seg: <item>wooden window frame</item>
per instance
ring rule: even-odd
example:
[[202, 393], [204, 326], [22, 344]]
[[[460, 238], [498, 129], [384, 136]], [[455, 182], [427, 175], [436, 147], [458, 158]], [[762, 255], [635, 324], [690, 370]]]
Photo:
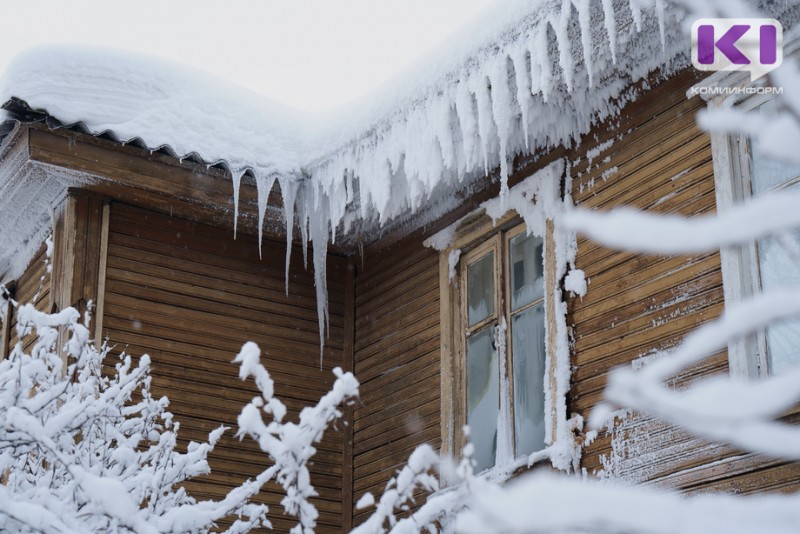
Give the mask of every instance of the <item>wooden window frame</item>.
[[[527, 230], [521, 218], [512, 211], [494, 222], [480, 210], [459, 222], [452, 245], [440, 253], [441, 351], [442, 381], [441, 416], [442, 456], [458, 458], [465, 443], [462, 429], [466, 422], [466, 329], [475, 332], [492, 322], [511, 317], [510, 291], [510, 278], [502, 267], [507, 261], [510, 240]], [[545, 350], [546, 359], [545, 374], [551, 400], [555, 398], [556, 387], [555, 320], [556, 312], [552, 298], [547, 297], [555, 294], [556, 255], [552, 220], [547, 220], [545, 236], [539, 236], [543, 241], [543, 259], [544, 289], [543, 296], [520, 308], [515, 314], [537, 305], [544, 305], [546, 329]], [[467, 267], [490, 250], [495, 250], [495, 284], [502, 287], [502, 291], [495, 290], [495, 314], [471, 327], [466, 326], [466, 287], [465, 281]], [[508, 437], [513, 452], [515, 447], [513, 372], [513, 357], [511, 353], [511, 324], [506, 325], [506, 360], [504, 368], [508, 385]], [[546, 446], [551, 444], [556, 433], [557, 407], [545, 403]], [[450, 280], [450, 256], [455, 249], [461, 251], [455, 278]], [[507, 468], [507, 464], [497, 464], [484, 472], [489, 474]], [[511, 466], [522, 457], [512, 453]], [[503, 408], [501, 397], [501, 414]]]
[[[751, 197], [749, 154], [746, 140], [742, 136], [711, 133], [711, 139], [715, 186], [716, 203], [718, 213], [724, 213]], [[753, 296], [760, 291], [760, 276], [757, 250], [755, 242], [744, 245], [727, 246], [720, 249], [720, 255], [723, 285], [723, 294], [726, 305], [730, 305]], [[763, 332], [730, 341], [728, 345], [728, 355], [730, 374], [740, 378], [754, 379], [767, 375], [768, 364], [767, 360], [766, 337]]]
[[[717, 212], [722, 214], [752, 197], [750, 159], [750, 144], [747, 136], [710, 132]], [[741, 301], [759, 293], [761, 288], [757, 243], [750, 243], [745, 245], [722, 247], [720, 251], [724, 301], [728, 305]], [[730, 374], [742, 379], [757, 379], [769, 376], [769, 367], [766, 334], [763, 330], [756, 334], [745, 336], [728, 343], [728, 355]], [[746, 72], [734, 71], [716, 73], [694, 87], [743, 87], [752, 85]], [[773, 95], [758, 94], [750, 95], [744, 93], [733, 100], [733, 105], [744, 111], [751, 111], [772, 99]], [[706, 98], [709, 109], [731, 106], [731, 95], [717, 95]], [[786, 58], [800, 56], [800, 38], [784, 46]]]

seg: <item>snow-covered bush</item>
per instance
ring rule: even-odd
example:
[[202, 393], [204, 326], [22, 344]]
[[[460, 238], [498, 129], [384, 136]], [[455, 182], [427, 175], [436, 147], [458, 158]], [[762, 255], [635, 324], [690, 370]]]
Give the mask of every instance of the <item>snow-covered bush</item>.
[[[351, 374], [336, 370], [337, 378], [332, 390], [316, 406], [302, 411], [299, 424], [282, 421], [287, 410], [273, 395], [272, 382], [266, 370], [258, 363], [259, 350], [252, 342], [245, 345], [236, 360], [241, 363], [241, 378], [253, 375], [262, 394], [241, 411], [239, 435], [252, 435], [275, 463], [255, 478], [230, 491], [221, 501], [197, 501], [183, 490], [180, 483], [209, 472], [207, 457], [226, 428], [222, 427], [212, 432], [207, 443], [190, 443], [185, 454], [177, 449], [178, 422], [173, 422], [166, 398], [156, 399], [151, 394], [150, 358], [144, 354], [134, 366], [131, 356], [122, 354], [111, 377], [103, 370], [111, 358], [107, 345], [96, 349], [77, 311], [71, 308], [50, 316], [27, 304], [16, 307], [18, 339], [32, 334], [35, 340], [28, 351], [19, 341], [0, 365], [0, 512], [0, 532], [102, 532], [173, 533], [206, 532], [225, 516], [239, 516], [227, 532], [245, 532], [260, 526], [269, 527], [266, 505], [249, 502], [267, 481], [275, 477], [287, 493], [283, 503], [286, 513], [299, 517], [298, 532], [312, 532], [317, 512], [307, 499], [316, 494], [310, 485], [307, 463], [328, 424], [342, 415], [336, 406], [358, 394], [358, 384]], [[272, 416], [272, 422], [263, 423], [259, 409]]]
[[[184, 454], [176, 448], [178, 425], [167, 410], [168, 400], [151, 396], [150, 358], [144, 354], [135, 366], [130, 356], [121, 356], [111, 377], [103, 373], [103, 359], [110, 359], [108, 346], [97, 348], [89, 340], [89, 332], [72, 307], [54, 315], [43, 314], [28, 303], [17, 307], [17, 330], [20, 339], [33, 333], [35, 341], [27, 352], [17, 343], [0, 367], [0, 470], [5, 476], [0, 488], [0, 530], [11, 532], [206, 532], [217, 520], [232, 514], [241, 514], [229, 531], [240, 532], [265, 522], [266, 506], [247, 503], [259, 490], [263, 480], [250, 481], [231, 491], [222, 501], [196, 502], [180, 485], [183, 481], [210, 472], [206, 457], [226, 428], [213, 430], [207, 443], [191, 443]], [[67, 340], [62, 348], [58, 340]]]

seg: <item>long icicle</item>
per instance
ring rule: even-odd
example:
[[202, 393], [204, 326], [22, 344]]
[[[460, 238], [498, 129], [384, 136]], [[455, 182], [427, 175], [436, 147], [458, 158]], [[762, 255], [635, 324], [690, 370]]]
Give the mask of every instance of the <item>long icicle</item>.
[[234, 241], [237, 236], [237, 229], [239, 210], [239, 204], [241, 179], [246, 170], [242, 169], [242, 170], [231, 170], [233, 188], [234, 206]]
[[286, 244], [285, 267], [285, 293], [288, 297], [289, 291], [289, 278], [293, 237], [295, 204], [298, 182], [290, 176], [282, 176], [279, 180], [281, 191], [286, 229]]
[[256, 181], [258, 196], [258, 238], [259, 258], [262, 258], [263, 227], [264, 223], [269, 194], [275, 181], [275, 176], [265, 177], [260, 175], [256, 177]]

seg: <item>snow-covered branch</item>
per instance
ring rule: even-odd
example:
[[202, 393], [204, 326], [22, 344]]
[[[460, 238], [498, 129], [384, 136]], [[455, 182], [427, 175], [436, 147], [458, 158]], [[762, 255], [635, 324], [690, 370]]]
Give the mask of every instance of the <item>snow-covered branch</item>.
[[584, 532], [603, 533], [632, 532], [660, 534], [721, 532], [746, 534], [754, 532], [787, 533], [795, 532], [800, 520], [800, 498], [796, 495], [737, 497], [725, 495], [708, 495], [686, 498], [679, 495], [642, 487], [626, 487], [539, 472], [525, 475], [505, 486], [494, 486], [476, 496], [467, 511], [458, 517], [455, 527], [457, 532], [467, 534], [483, 534], [489, 532], [509, 534], [560, 532]]
[[[260, 363], [260, 350], [255, 343], [247, 342], [233, 361], [240, 364], [240, 377], [242, 381], [252, 375], [261, 394], [244, 407], [238, 418], [239, 429], [237, 437], [251, 436], [273, 461], [277, 480], [284, 488], [286, 495], [281, 502], [287, 513], [299, 518], [299, 524], [291, 530], [295, 534], [308, 534], [314, 532], [318, 511], [308, 500], [318, 494], [312, 486], [307, 464], [316, 452], [314, 445], [320, 441], [328, 425], [342, 416], [339, 406], [358, 397], [358, 382], [350, 372], [344, 372], [339, 368], [333, 369], [336, 377], [332, 390], [322, 397], [316, 406], [301, 410], [299, 423], [283, 422], [286, 412], [286, 406], [274, 396], [274, 384], [268, 372]], [[271, 420], [265, 423], [261, 413], [270, 416]]]
[[624, 207], [605, 212], [601, 212], [578, 209], [569, 210], [564, 215], [564, 224], [573, 231], [583, 233], [597, 242], [610, 247], [635, 252], [665, 254], [689, 254], [711, 252], [723, 247], [746, 243], [795, 228], [800, 227], [800, 193], [787, 191], [767, 194], [718, 215], [708, 215], [688, 218], [677, 215], [663, 215], [648, 213]]

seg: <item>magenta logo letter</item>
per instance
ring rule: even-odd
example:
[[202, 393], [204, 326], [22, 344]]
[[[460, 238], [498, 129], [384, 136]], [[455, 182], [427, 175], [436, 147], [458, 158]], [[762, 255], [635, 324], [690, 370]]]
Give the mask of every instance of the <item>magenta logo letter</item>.
[[751, 81], [760, 78], [781, 64], [783, 57], [782, 43], [783, 35], [781, 23], [774, 19], [700, 19], [694, 23], [692, 30], [692, 60], [694, 67], [701, 71], [738, 70], [750, 70]]

